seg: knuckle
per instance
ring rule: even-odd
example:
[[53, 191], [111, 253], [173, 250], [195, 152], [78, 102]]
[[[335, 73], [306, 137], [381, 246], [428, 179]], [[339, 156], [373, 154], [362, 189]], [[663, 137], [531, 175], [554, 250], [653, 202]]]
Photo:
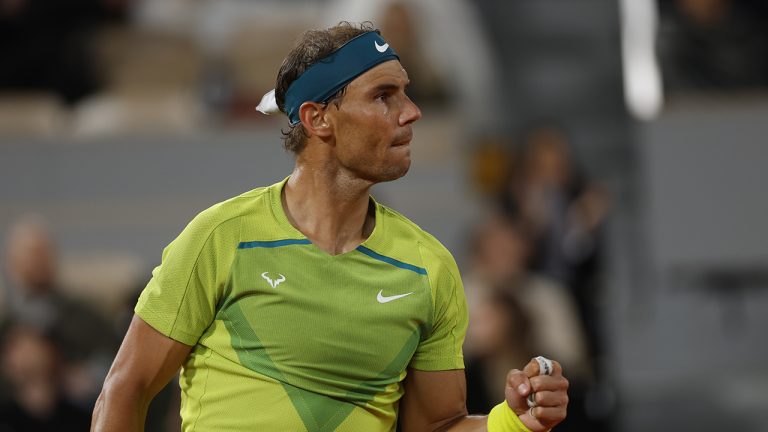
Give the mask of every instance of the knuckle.
[[542, 388], [542, 379], [538, 376], [536, 376], [529, 379], [531, 386], [532, 390], [535, 391], [540, 391]]
[[524, 376], [523, 372], [517, 369], [513, 369], [508, 372], [506, 377], [507, 381], [518, 381]]

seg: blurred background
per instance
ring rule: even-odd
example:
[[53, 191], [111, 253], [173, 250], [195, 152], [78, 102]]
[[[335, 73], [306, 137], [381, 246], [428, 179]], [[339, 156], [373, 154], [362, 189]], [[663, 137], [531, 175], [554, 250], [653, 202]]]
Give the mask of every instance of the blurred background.
[[[454, 253], [462, 270], [471, 316], [466, 345], [469, 409], [483, 413], [504, 397], [500, 383], [506, 370], [540, 353], [562, 361], [572, 383], [569, 419], [557, 430], [604, 431], [741, 430], [768, 431], [768, 196], [768, 26], [768, 5], [760, 0], [281, 0], [0, 0], [0, 306], [0, 431], [87, 430], [92, 405], [131, 316], [133, 304], [164, 249], [194, 215], [218, 201], [280, 180], [292, 170], [292, 157], [281, 148], [280, 133], [287, 119], [259, 115], [253, 108], [273, 85], [281, 61], [301, 31], [347, 21], [372, 20], [400, 55], [412, 81], [410, 93], [425, 115], [415, 126], [412, 170], [403, 180], [375, 187], [375, 195], [438, 237]], [[173, 383], [152, 403], [148, 431], [178, 430], [178, 386]]]

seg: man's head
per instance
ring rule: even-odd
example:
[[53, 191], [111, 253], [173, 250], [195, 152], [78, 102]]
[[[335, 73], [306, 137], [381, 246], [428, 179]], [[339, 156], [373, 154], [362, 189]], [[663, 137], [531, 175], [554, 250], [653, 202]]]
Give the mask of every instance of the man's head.
[[6, 256], [9, 275], [14, 281], [18, 287], [24, 290], [29, 294], [36, 294], [51, 288], [54, 281], [56, 270], [56, 256], [53, 238], [46, 222], [42, 217], [35, 215], [27, 215], [19, 219], [9, 230], [6, 251]]
[[[363, 23], [357, 26], [347, 22], [343, 22], [338, 25], [324, 30], [311, 30], [303, 33], [292, 50], [284, 60], [278, 72], [275, 90], [275, 98], [281, 111], [286, 112], [285, 102], [286, 94], [291, 84], [311, 66], [321, 59], [326, 57], [352, 39], [373, 29], [370, 23]], [[284, 137], [286, 149], [295, 153], [300, 152], [307, 136], [301, 124], [291, 126], [290, 130], [286, 132]], [[329, 102], [339, 103], [346, 87], [344, 87], [335, 95], [330, 98]]]
[[509, 216], [504, 214], [493, 214], [476, 228], [471, 243], [472, 251], [472, 265], [475, 271], [488, 283], [492, 285], [505, 285], [517, 279], [526, 272], [532, 249], [532, 245], [528, 227], [522, 218]]
[[[275, 98], [280, 109], [289, 115], [292, 125], [285, 137], [286, 148], [300, 155], [310, 140], [323, 144], [336, 158], [340, 165], [358, 176], [375, 182], [392, 180], [405, 174], [410, 164], [411, 123], [420, 118], [420, 112], [404, 92], [409, 79], [394, 53], [368, 23], [357, 25], [343, 23], [329, 29], [306, 32], [286, 58], [279, 72], [275, 92]], [[296, 98], [297, 88], [306, 93], [317, 90], [310, 87], [323, 80], [333, 83], [335, 79], [330, 79], [338, 70], [341, 78], [350, 77], [351, 81], [340, 80], [344, 86], [330, 87], [333, 92], [320, 98]], [[346, 62], [355, 65], [349, 69]]]

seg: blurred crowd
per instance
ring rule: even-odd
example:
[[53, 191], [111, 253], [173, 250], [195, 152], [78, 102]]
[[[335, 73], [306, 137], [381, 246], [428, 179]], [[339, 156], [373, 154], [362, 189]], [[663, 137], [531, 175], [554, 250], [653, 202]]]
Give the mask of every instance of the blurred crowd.
[[768, 4], [760, 0], [678, 0], [674, 1], [660, 1], [659, 55], [666, 89], [673, 92], [754, 90], [768, 87], [768, 30], [763, 24], [768, 17]]
[[[544, 124], [531, 127], [514, 153], [487, 145], [477, 163], [475, 179], [489, 198], [489, 214], [478, 222], [468, 242], [471, 256], [463, 274], [470, 315], [470, 321], [465, 348], [467, 357], [468, 407], [471, 412], [486, 412], [504, 397], [504, 389], [495, 384], [503, 380], [510, 365], [522, 365], [537, 354], [557, 359], [567, 371], [571, 383], [569, 416], [558, 430], [600, 430], [608, 425], [607, 413], [611, 410], [597, 393], [601, 391], [603, 343], [600, 318], [602, 232], [610, 207], [609, 193], [601, 186], [582, 177], [574, 165], [566, 132], [555, 125]], [[506, 169], [484, 167], [490, 164], [504, 164]], [[495, 177], [482, 175], [496, 171], [503, 174]]]
[[50, 231], [45, 221], [37, 216], [26, 216], [11, 227], [6, 245], [2, 308], [0, 314], [3, 323], [0, 335], [0, 361], [3, 393], [0, 402], [0, 429], [12, 431], [41, 430], [85, 430], [89, 424], [89, 411], [100, 389], [100, 385], [116, 351], [118, 338], [117, 329], [85, 303], [64, 294], [58, 285], [56, 252]]
[[[91, 411], [129, 321], [136, 296], [124, 299], [125, 308], [114, 313], [100, 309], [93, 299], [79, 298], [61, 284], [58, 272], [59, 262], [54, 238], [48, 222], [39, 215], [29, 214], [21, 217], [10, 227], [3, 255], [4, 265], [0, 281], [0, 432], [39, 431], [83, 431], [89, 428]], [[176, 421], [176, 416], [166, 416], [168, 406], [174, 402], [173, 390], [169, 388], [159, 398], [151, 416], [148, 430], [163, 430], [157, 426]]]
[[[272, 88], [277, 68], [295, 38], [305, 29], [335, 24], [339, 19], [374, 21], [395, 47], [413, 78], [411, 93], [418, 104], [452, 105], [471, 132], [504, 129], [499, 90], [510, 86], [505, 75], [514, 75], [517, 65], [508, 52], [523, 41], [509, 41], [503, 21], [493, 14], [496, 2], [488, 0], [474, 3], [464, 0], [381, 0], [364, 2], [340, 0], [282, 2], [225, 0], [75, 0], [64, 2], [48, 0], [1, 0], [0, 13], [0, 133], [52, 136], [65, 133], [78, 137], [100, 136], [140, 131], [195, 132], [202, 125], [233, 124], [265, 121], [252, 110], [263, 94]], [[676, 92], [768, 87], [765, 21], [768, 9], [760, 0], [677, 0], [657, 2], [660, 21], [657, 49], [666, 89]]]

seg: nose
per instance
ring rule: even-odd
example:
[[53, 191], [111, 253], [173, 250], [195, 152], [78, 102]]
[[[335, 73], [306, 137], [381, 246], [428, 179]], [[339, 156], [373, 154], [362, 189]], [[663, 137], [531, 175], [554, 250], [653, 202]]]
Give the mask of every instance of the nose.
[[416, 104], [407, 96], [405, 96], [405, 103], [402, 111], [399, 118], [399, 125], [402, 126], [412, 123], [420, 119], [422, 115], [420, 110]]

